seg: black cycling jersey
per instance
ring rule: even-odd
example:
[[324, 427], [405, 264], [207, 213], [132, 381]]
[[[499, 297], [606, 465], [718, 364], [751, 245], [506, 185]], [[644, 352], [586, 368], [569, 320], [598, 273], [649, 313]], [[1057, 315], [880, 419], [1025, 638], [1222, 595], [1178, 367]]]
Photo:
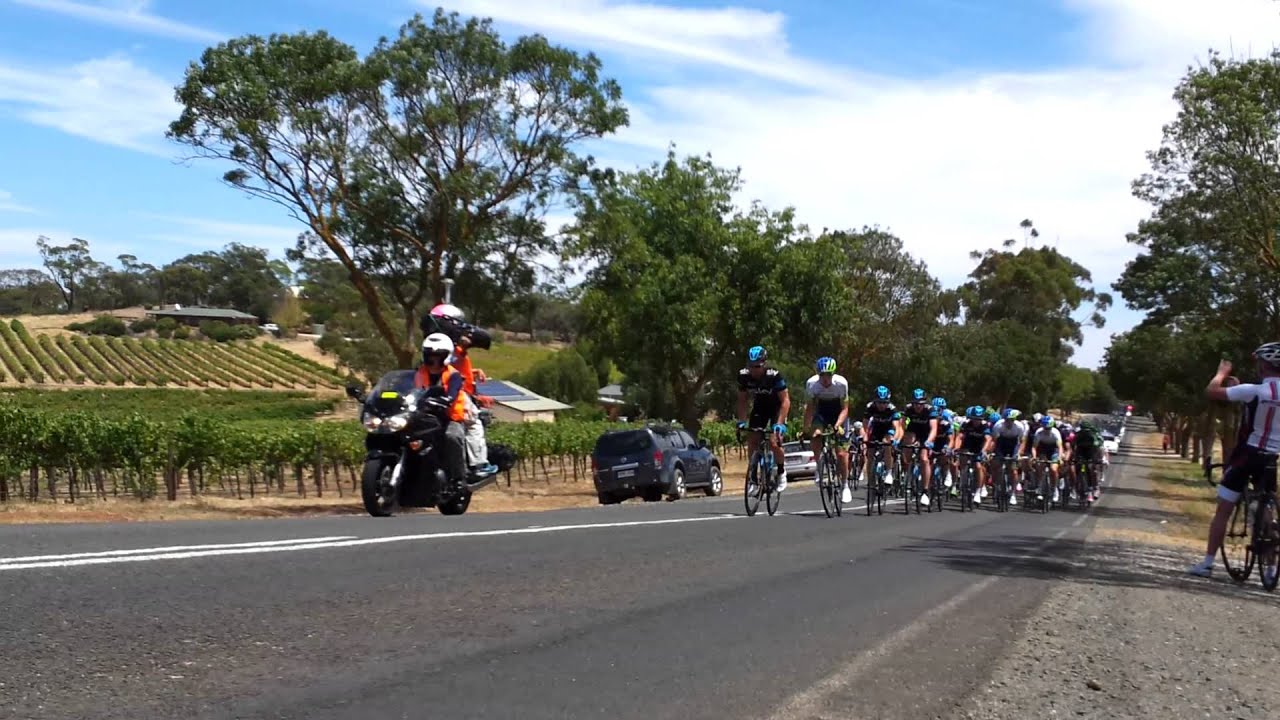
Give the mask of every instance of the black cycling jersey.
[[919, 408], [910, 403], [901, 413], [906, 422], [905, 433], [912, 434], [921, 443], [928, 439], [931, 421], [939, 418], [936, 409], [929, 405]]
[[985, 446], [986, 440], [991, 434], [991, 429], [988, 423], [983, 419], [971, 419], [965, 420], [960, 429], [963, 449], [967, 452], [976, 453], [981, 451]]
[[780, 371], [775, 368], [766, 368], [759, 378], [753, 377], [748, 368], [742, 368], [738, 376], [738, 389], [749, 394], [753, 400], [750, 414], [754, 422], [764, 417], [766, 422], [759, 425], [772, 423], [781, 407], [781, 394], [787, 390], [787, 385]]
[[892, 403], [886, 403], [883, 408], [876, 407], [876, 401], [867, 403], [864, 421], [867, 425], [869, 437], [873, 440], [882, 440], [893, 427], [894, 422], [901, 419], [902, 415]]

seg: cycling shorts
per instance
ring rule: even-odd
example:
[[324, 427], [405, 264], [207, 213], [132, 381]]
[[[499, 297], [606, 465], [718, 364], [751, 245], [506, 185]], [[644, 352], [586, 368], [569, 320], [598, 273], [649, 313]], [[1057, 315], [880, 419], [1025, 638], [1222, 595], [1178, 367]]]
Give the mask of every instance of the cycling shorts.
[[836, 432], [825, 434], [826, 437], [834, 440], [836, 447], [847, 447], [850, 441], [849, 437], [851, 425], [847, 418], [843, 424], [837, 426], [835, 421], [838, 419], [839, 412], [832, 414], [819, 412], [814, 414], [813, 423], [815, 428], [822, 429], [831, 428]]
[[1239, 443], [1234, 449], [1224, 468], [1224, 473], [1218, 489], [1218, 498], [1228, 502], [1238, 502], [1246, 487], [1246, 483], [1251, 483], [1255, 489], [1275, 489], [1277, 481], [1277, 455], [1262, 452], [1256, 448], [1245, 443]]
[[873, 442], [883, 442], [887, 440], [890, 431], [894, 429], [892, 423], [878, 424], [872, 421], [868, 428], [868, 439]]
[[1046, 460], [1052, 464], [1056, 464], [1060, 462], [1060, 455], [1056, 446], [1047, 447], [1040, 447], [1038, 450], [1040, 460]]
[[1018, 450], [1021, 443], [1019, 438], [997, 437], [995, 445], [995, 453], [997, 457], [1017, 457], [1019, 454]]
[[1089, 462], [1101, 460], [1101, 448], [1094, 446], [1076, 446], [1074, 450], [1076, 458], [1082, 461]]

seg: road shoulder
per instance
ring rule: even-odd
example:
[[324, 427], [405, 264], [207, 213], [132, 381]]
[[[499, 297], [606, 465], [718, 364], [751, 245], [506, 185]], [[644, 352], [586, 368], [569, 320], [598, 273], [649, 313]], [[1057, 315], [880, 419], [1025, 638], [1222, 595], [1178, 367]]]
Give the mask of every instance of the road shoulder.
[[1277, 597], [1263, 592], [1255, 581], [1241, 588], [1227, 579], [1220, 566], [1212, 581], [1188, 577], [1183, 572], [1199, 554], [1187, 541], [1151, 542], [1150, 538], [1167, 537], [1163, 527], [1178, 520], [1148, 479], [1154, 462], [1138, 453], [1117, 459], [1127, 467], [1096, 509], [1094, 526], [1077, 540], [1067, 540], [1056, 554], [1061, 578], [1044, 577], [1051, 585], [1042, 604], [1025, 620], [1018, 638], [995, 667], [989, 680], [952, 716], [959, 718], [1091, 717], [1104, 718], [1268, 718], [1280, 714], [1280, 690], [1274, 681], [1274, 668], [1280, 659], [1280, 617], [1276, 613]]

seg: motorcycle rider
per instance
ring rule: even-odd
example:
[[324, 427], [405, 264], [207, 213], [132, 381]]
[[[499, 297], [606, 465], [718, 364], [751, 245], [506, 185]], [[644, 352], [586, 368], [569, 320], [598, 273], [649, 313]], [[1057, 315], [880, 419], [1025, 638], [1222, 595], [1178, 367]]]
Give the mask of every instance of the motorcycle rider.
[[483, 476], [496, 473], [499, 469], [489, 462], [484, 424], [479, 420], [479, 407], [489, 408], [493, 403], [493, 398], [478, 394], [476, 384], [488, 380], [483, 370], [473, 368], [468, 350], [472, 345], [472, 333], [468, 332], [463, 311], [453, 304], [440, 303], [430, 311], [430, 317], [441, 330], [450, 330], [454, 332], [441, 332], [455, 341], [453, 356], [450, 363], [464, 377], [464, 390], [468, 400], [464, 426], [466, 431], [466, 446], [472, 474]]
[[421, 389], [438, 389], [443, 391], [443, 398], [448, 409], [448, 418], [442, 452], [445, 467], [450, 480], [454, 482], [465, 482], [467, 478], [466, 453], [466, 432], [464, 426], [466, 415], [467, 400], [464, 375], [450, 364], [455, 345], [450, 338], [442, 333], [433, 333], [425, 338], [422, 345], [422, 363], [415, 374], [415, 387]]

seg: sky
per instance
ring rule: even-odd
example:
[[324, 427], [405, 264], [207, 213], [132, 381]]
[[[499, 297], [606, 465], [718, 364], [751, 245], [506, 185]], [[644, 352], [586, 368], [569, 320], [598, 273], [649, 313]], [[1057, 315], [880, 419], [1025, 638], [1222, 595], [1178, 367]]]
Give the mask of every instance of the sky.
[[[166, 127], [180, 113], [172, 90], [204, 48], [235, 35], [325, 29], [364, 52], [417, 11], [429, 15], [437, 7], [492, 18], [504, 37], [540, 32], [553, 42], [600, 55], [606, 74], [618, 79], [631, 114], [631, 126], [587, 149], [604, 163], [627, 170], [658, 161], [672, 143], [680, 154], [710, 154], [718, 164], [741, 168], [746, 184], [740, 200], [793, 208], [811, 229], [877, 226], [890, 230], [948, 287], [963, 282], [972, 265], [967, 254], [1022, 236], [1019, 221], [1033, 219], [1041, 237], [1091, 270], [1096, 288], [1106, 291], [1137, 251], [1123, 239], [1149, 211], [1128, 190], [1177, 109], [1170, 95], [1178, 80], [1212, 48], [1237, 57], [1261, 57], [1280, 39], [1280, 5], [1271, 0], [654, 0], [647, 2], [604, 0], [295, 0], [199, 2], [164, 0], [0, 0], [0, 267], [36, 267], [35, 238], [46, 234], [56, 243], [84, 237], [100, 261], [128, 252], [154, 264], [235, 242], [265, 247], [278, 258], [304, 228], [277, 206], [223, 186], [217, 165], [182, 161], [182, 149], [163, 138]], [[1074, 361], [1092, 368], [1100, 362], [1110, 337], [1142, 319], [1117, 299], [1104, 330], [1087, 329]], [[569, 217], [554, 213], [553, 227]]]

